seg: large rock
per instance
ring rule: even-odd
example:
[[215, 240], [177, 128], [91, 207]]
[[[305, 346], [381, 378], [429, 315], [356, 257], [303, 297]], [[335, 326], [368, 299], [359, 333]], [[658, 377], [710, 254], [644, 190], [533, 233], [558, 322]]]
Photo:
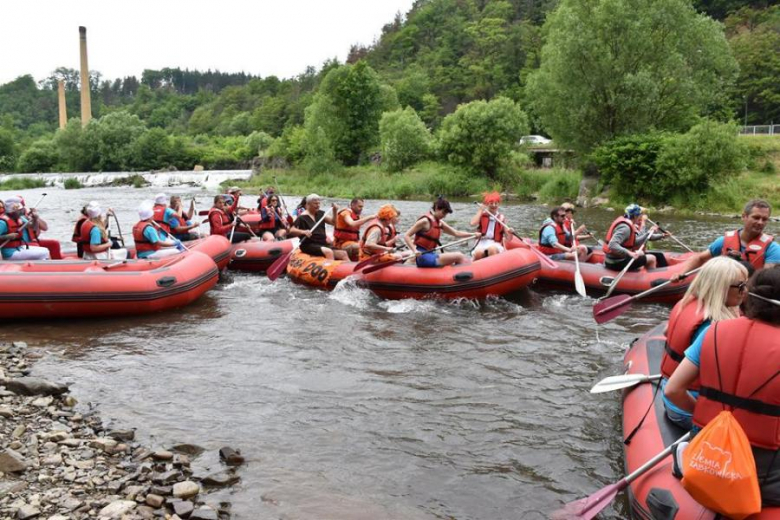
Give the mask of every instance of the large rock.
[[194, 482], [190, 481], [179, 482], [173, 485], [173, 496], [176, 498], [189, 498], [195, 496], [200, 492], [200, 488], [198, 484]]
[[0, 455], [0, 473], [16, 473], [25, 471], [28, 467], [27, 461], [18, 453], [11, 449], [5, 449]]
[[230, 470], [223, 471], [208, 475], [201, 480], [201, 483], [206, 486], [215, 487], [226, 487], [234, 484], [240, 481], [240, 477]]
[[119, 519], [125, 514], [134, 509], [137, 505], [135, 501], [123, 500], [119, 500], [113, 502], [101, 509], [97, 516], [102, 519]]
[[18, 509], [17, 514], [17, 518], [20, 520], [25, 520], [33, 518], [40, 514], [40, 510], [30, 504], [26, 504]]
[[179, 444], [171, 447], [171, 451], [178, 453], [184, 454], [193, 457], [197, 457], [206, 450], [199, 446], [191, 444]]
[[192, 502], [185, 500], [177, 500], [175, 501], [169, 501], [169, 503], [173, 508], [175, 514], [182, 518], [188, 518], [194, 510], [194, 505]]
[[240, 450], [236, 450], [232, 448], [228, 447], [222, 447], [219, 451], [219, 455], [221, 460], [227, 464], [233, 466], [242, 464], [245, 462], [245, 458], [241, 454]]
[[4, 386], [9, 390], [19, 395], [33, 396], [34, 395], [62, 395], [68, 391], [68, 385], [59, 383], [52, 383], [43, 379], [31, 377], [22, 377], [18, 378], [14, 378], [0, 379], [0, 385]]
[[218, 520], [218, 516], [217, 511], [211, 508], [205, 506], [196, 510], [190, 515], [189, 520]]

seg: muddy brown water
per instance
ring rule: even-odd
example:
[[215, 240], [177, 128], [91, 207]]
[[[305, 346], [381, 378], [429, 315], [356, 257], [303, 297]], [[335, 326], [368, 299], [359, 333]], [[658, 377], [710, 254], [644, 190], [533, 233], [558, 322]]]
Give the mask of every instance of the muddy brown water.
[[[26, 341], [46, 354], [34, 367], [34, 375], [72, 382], [72, 391], [85, 409], [93, 405], [115, 427], [136, 427], [141, 440], [157, 448], [188, 441], [213, 450], [225, 445], [241, 449], [247, 458], [238, 486], [212, 494], [212, 500], [230, 499], [236, 519], [402, 519], [455, 518], [460, 519], [543, 518], [563, 503], [589, 494], [623, 476], [620, 393], [593, 396], [587, 392], [595, 381], [620, 372], [622, 355], [629, 342], [668, 316], [669, 306], [641, 304], [597, 330], [591, 311], [593, 301], [568, 294], [525, 290], [510, 297], [483, 302], [383, 301], [349, 283], [328, 294], [297, 286], [282, 278], [273, 284], [263, 276], [235, 273], [190, 307], [144, 317], [5, 323], [0, 330], [1, 339]], [[46, 190], [40, 213], [51, 223], [48, 236], [68, 240], [80, 206], [94, 199], [117, 210], [126, 239], [135, 221], [135, 207], [160, 189], [94, 188], [68, 191], [51, 188], [23, 192], [31, 204]], [[658, 218], [684, 241], [698, 249], [740, 221], [724, 218]], [[540, 204], [505, 205], [507, 220], [520, 232], [533, 236], [550, 209]], [[604, 210], [586, 210], [575, 215], [603, 236], [615, 214]], [[472, 203], [460, 201], [447, 222], [463, 230], [474, 211]], [[404, 228], [429, 207], [427, 202], [399, 202]], [[208, 208], [209, 192], [181, 186], [168, 193], [196, 196], [203, 209]], [[627, 518], [626, 501], [616, 499], [605, 518]], [[375, 211], [383, 201], [366, 201], [366, 211]], [[664, 249], [681, 250], [668, 240]], [[254, 204], [254, 197], [244, 197], [244, 205]]]

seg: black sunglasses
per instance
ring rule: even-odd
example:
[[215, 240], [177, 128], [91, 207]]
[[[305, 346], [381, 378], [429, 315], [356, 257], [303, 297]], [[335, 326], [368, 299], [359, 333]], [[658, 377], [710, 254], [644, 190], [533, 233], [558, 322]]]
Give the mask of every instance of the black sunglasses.
[[745, 291], [747, 286], [747, 282], [740, 282], [742, 283], [734, 284], [730, 285], [731, 288], [736, 288], [741, 292]]
[[564, 218], [566, 217], [565, 213], [558, 213], [556, 216], [560, 218]]

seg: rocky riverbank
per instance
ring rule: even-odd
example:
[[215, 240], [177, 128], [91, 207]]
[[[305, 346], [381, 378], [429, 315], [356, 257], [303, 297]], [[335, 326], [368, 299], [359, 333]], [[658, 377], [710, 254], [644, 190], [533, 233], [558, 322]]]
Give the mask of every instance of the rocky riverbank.
[[241, 480], [236, 468], [245, 461], [240, 453], [226, 446], [219, 451], [220, 469], [200, 475], [192, 463], [205, 451], [196, 445], [183, 444], [164, 449], [152, 450], [135, 441], [135, 430], [107, 429], [98, 414], [77, 410], [75, 398], [68, 394], [68, 386], [29, 377], [30, 365], [36, 356], [24, 343], [0, 344], [0, 518], [64, 520], [99, 519], [149, 519], [156, 518], [202, 520], [230, 519], [230, 503], [212, 503], [206, 493], [209, 489], [231, 486]]

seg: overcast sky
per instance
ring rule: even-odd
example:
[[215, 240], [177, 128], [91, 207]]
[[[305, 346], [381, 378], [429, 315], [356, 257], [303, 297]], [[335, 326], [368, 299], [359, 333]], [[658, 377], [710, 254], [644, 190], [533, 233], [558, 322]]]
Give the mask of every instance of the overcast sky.
[[22, 75], [31, 73], [36, 80], [44, 79], [57, 67], [79, 68], [79, 25], [87, 26], [89, 69], [100, 71], [106, 80], [135, 74], [139, 79], [143, 69], [170, 67], [250, 73], [263, 76], [291, 77], [303, 72], [308, 64], [319, 68], [326, 59], [336, 57], [343, 62], [352, 43], [369, 44], [380, 35], [382, 26], [391, 22], [397, 12], [407, 13], [414, 0], [125, 0], [4, 0], [0, 6], [3, 21], [0, 33], [0, 85]]

